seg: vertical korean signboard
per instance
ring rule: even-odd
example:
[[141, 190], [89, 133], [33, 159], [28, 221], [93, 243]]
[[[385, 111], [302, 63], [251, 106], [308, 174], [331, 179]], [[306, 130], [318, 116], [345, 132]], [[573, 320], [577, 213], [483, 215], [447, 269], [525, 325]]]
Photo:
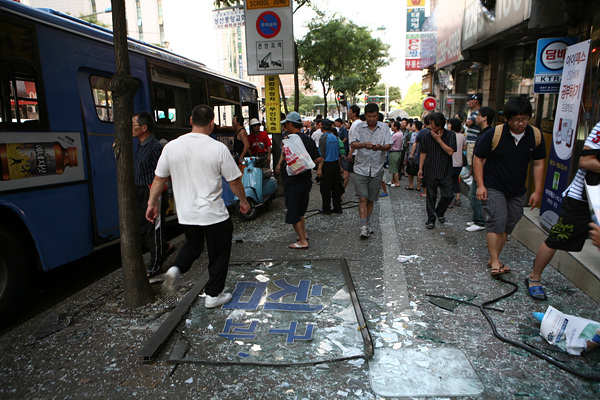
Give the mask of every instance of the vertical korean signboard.
[[278, 75], [269, 75], [265, 77], [265, 102], [266, 124], [266, 129], [269, 134], [281, 133], [281, 129], [280, 114], [281, 114], [279, 88], [280, 84]]
[[421, 70], [421, 65], [420, 61], [421, 55], [421, 33], [423, 25], [425, 21], [425, 0], [407, 0], [407, 21], [406, 32], [411, 32], [406, 34], [405, 68], [406, 71], [414, 71]]
[[568, 47], [566, 51], [559, 96], [553, 130], [553, 140], [548, 165], [540, 213], [545, 224], [552, 225], [557, 222], [562, 202], [562, 194], [567, 186], [573, 146], [577, 129], [577, 122], [590, 44], [589, 40]]
[[287, 74], [293, 74], [295, 69], [293, 27], [292, 0], [246, 0], [245, 5], [246, 50], [247, 54], [248, 75]]

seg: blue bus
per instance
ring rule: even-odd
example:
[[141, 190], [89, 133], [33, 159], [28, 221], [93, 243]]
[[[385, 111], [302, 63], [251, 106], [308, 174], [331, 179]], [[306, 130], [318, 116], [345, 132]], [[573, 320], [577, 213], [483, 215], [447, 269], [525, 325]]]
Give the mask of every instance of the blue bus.
[[[119, 240], [115, 157], [112, 151], [114, 129], [110, 81], [115, 69], [112, 31], [52, 10], [32, 8], [10, 0], [0, 0], [0, 316], [10, 309], [25, 291], [29, 275], [35, 268], [47, 271], [87, 255]], [[155, 136], [168, 141], [190, 131], [189, 120], [193, 106], [205, 103], [215, 108], [216, 124], [230, 125], [233, 115], [258, 117], [258, 97], [255, 85], [219, 74], [201, 64], [152, 45], [128, 39], [132, 75], [140, 83], [134, 102], [135, 111], [153, 111], [157, 121]], [[221, 135], [219, 139], [230, 145], [232, 135]]]

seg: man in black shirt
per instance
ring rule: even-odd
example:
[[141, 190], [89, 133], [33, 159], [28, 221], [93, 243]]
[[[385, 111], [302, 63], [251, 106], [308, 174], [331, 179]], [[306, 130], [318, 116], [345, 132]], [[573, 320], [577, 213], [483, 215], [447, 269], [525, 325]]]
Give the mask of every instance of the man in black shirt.
[[141, 112], [134, 115], [132, 119], [132, 136], [139, 140], [134, 155], [134, 178], [138, 226], [142, 244], [142, 250], [150, 252], [150, 263], [146, 266], [148, 278], [160, 274], [162, 267], [162, 262], [166, 255], [174, 250], [173, 246], [167, 243], [162, 234], [162, 224], [164, 223], [167, 201], [164, 190], [159, 202], [161, 212], [154, 223], [147, 220], [145, 216], [150, 192], [150, 187], [154, 178], [156, 166], [163, 147], [153, 134], [154, 120], [149, 112]]
[[[282, 152], [275, 173], [281, 173], [285, 178], [284, 193], [287, 210], [285, 222], [292, 225], [298, 237], [298, 241], [289, 245], [289, 249], [308, 249], [308, 243], [304, 215], [307, 211], [309, 200], [309, 196], [312, 185], [312, 170], [308, 170], [296, 175], [289, 175], [287, 172], [284, 152]], [[295, 134], [299, 136], [307, 152], [315, 164], [319, 164], [323, 160], [314, 141], [302, 132], [302, 122], [300, 114], [296, 112], [290, 112], [282, 123], [284, 123], [289, 136]]]
[[[445, 219], [444, 215], [453, 198], [452, 187], [452, 154], [457, 150], [456, 145], [456, 138], [455, 133], [445, 130], [446, 120], [442, 113], [436, 112], [429, 115], [430, 127], [430, 131], [425, 134], [422, 141], [419, 159], [419, 168], [418, 177], [423, 179], [423, 183], [426, 189], [426, 206], [428, 218], [426, 224], [426, 229], [433, 229], [435, 225], [436, 216], [441, 223], [445, 223]], [[436, 207], [437, 192], [439, 186], [440, 190], [441, 198]]]
[[477, 183], [477, 199], [483, 201], [483, 212], [486, 222], [486, 238], [489, 256], [488, 263], [493, 277], [510, 272], [510, 268], [502, 263], [498, 258], [506, 242], [507, 238], [523, 215], [523, 209], [526, 203], [526, 182], [530, 162], [533, 166], [533, 177], [535, 190], [528, 200], [532, 209], [540, 204], [544, 185], [544, 160], [546, 152], [543, 136], [528, 125], [532, 115], [532, 106], [526, 96], [512, 97], [504, 106], [504, 116], [508, 122], [502, 126], [498, 141], [494, 143], [495, 130], [489, 130], [481, 136], [475, 149], [474, 165], [474, 176]]

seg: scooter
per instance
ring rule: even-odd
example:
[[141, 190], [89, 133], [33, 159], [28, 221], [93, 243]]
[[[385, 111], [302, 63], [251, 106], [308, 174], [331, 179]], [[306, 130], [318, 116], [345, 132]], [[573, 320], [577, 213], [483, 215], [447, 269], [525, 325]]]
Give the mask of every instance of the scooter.
[[245, 157], [243, 163], [245, 166], [242, 177], [242, 182], [244, 186], [246, 197], [250, 205], [250, 210], [245, 214], [238, 212], [239, 216], [244, 220], [248, 221], [256, 218], [258, 212], [257, 207], [267, 204], [276, 196], [278, 185], [277, 181], [272, 175], [272, 170], [265, 168], [259, 168], [255, 166], [257, 159], [256, 157]]

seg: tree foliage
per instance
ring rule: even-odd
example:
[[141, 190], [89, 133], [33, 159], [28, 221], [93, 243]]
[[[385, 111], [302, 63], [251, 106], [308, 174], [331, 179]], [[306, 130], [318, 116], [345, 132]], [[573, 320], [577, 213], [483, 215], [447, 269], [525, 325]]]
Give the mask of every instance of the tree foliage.
[[[302, 115], [311, 115], [315, 114], [316, 104], [323, 104], [323, 99], [319, 96], [307, 96], [300, 91], [299, 96], [300, 100], [298, 112]], [[295, 93], [289, 97], [285, 99], [288, 105], [288, 109], [294, 109], [293, 102], [295, 97]]]
[[[391, 86], [388, 88], [389, 102], [395, 101], [398, 103], [400, 103], [402, 99], [401, 89], [395, 86]], [[385, 96], [385, 85], [381, 83], [368, 91], [369, 96]]]
[[401, 108], [405, 110], [409, 115], [414, 116], [420, 116], [424, 110], [423, 104], [422, 104], [425, 97], [422, 93], [422, 86], [420, 82], [418, 83], [413, 83], [409, 88], [404, 99], [400, 102]]
[[[332, 89], [336, 92], [346, 92], [349, 98], [354, 98], [361, 91], [366, 91], [378, 84], [381, 77], [379, 69], [389, 63], [388, 46], [379, 39], [372, 37], [369, 30], [343, 18], [338, 18], [327, 21], [323, 21], [323, 14], [308, 23], [309, 33], [298, 44], [299, 63], [304, 72], [307, 79], [317, 81], [321, 84], [324, 101]], [[327, 113], [326, 107], [323, 114]]]

